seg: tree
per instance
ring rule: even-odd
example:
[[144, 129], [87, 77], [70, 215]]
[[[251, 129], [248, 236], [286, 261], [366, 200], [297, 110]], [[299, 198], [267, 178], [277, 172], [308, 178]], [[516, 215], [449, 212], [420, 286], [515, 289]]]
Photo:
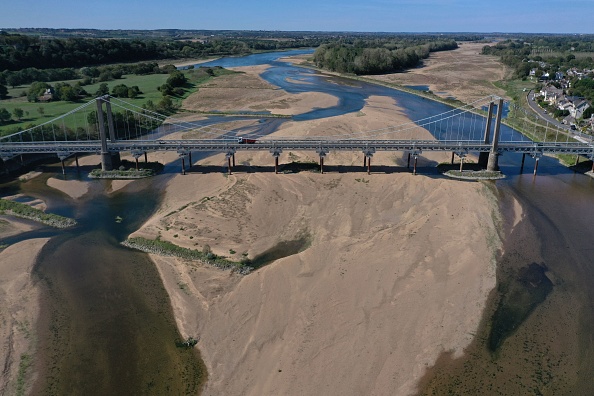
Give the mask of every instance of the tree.
[[19, 108], [14, 108], [13, 111], [14, 116], [15, 116], [19, 121], [22, 120], [24, 113], [23, 109]]
[[591, 118], [591, 117], [594, 113], [594, 107], [592, 106], [591, 106], [584, 110], [582, 118], [585, 120]]
[[127, 98], [128, 96], [128, 87], [124, 84], [120, 84], [115, 86], [112, 88], [112, 94], [114, 97]]
[[71, 86], [69, 84], [65, 83], [57, 83], [55, 87], [55, 93], [59, 100], [70, 101], [75, 101], [78, 97], [77, 91]]
[[11, 115], [9, 111], [4, 108], [0, 108], [0, 123], [4, 123], [7, 122], [11, 120]]
[[137, 97], [142, 93], [139, 88], [138, 86], [133, 86], [128, 88], [128, 98], [132, 98], [133, 99]]
[[51, 88], [51, 87], [48, 83], [42, 82], [37, 81], [32, 83], [27, 94], [27, 100], [30, 102], [36, 102], [38, 97], [42, 95], [43, 95], [46, 90]]
[[176, 70], [175, 72], [172, 72], [166, 82], [166, 84], [167, 84], [173, 87], [181, 87], [185, 85], [187, 81], [186, 77], [185, 76], [182, 72]]
[[8, 95], [8, 90], [6, 86], [0, 84], [0, 99], [3, 99], [7, 97]]
[[99, 87], [95, 94], [96, 97], [103, 96], [109, 94], [109, 88], [107, 83], [101, 83]]

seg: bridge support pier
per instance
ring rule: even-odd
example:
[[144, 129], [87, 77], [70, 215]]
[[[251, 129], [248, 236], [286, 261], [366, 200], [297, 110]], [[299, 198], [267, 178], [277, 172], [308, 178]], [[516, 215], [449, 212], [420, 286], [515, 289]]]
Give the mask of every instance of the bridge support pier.
[[452, 165], [454, 164], [455, 152], [452, 152], [451, 155], [451, 165]]
[[520, 173], [523, 173], [524, 166], [526, 153], [523, 153], [522, 156], [520, 171]]
[[498, 150], [498, 146], [500, 131], [501, 122], [503, 107], [503, 99], [499, 99], [497, 106], [497, 113], [493, 139], [492, 146], [488, 156], [487, 171], [499, 171], [498, 161], [498, 157], [499, 153]]
[[61, 159], [61, 162], [62, 174], [65, 175], [65, 166], [64, 159]]
[[408, 153], [407, 168], [408, 170], [410, 167], [410, 165], [411, 153]]
[[138, 157], [135, 157], [135, 163], [137, 172], [139, 169], [139, 164]]
[[101, 154], [101, 158], [102, 170], [105, 171], [112, 170], [113, 168], [112, 158], [111, 153], [107, 152], [102, 152]]
[[364, 158], [364, 165], [367, 169], [367, 174], [370, 175], [371, 171], [371, 159], [374, 153], [375, 153], [375, 149], [373, 148], [367, 148], [363, 150]]
[[227, 153], [226, 154], [228, 169], [228, 174], [231, 175], [232, 173], [232, 169], [235, 165], [234, 157], [235, 151], [235, 149], [228, 149]]
[[534, 174], [533, 172], [534, 176], [536, 176], [538, 168], [539, 160], [541, 158], [537, 157], [535, 159]]
[[321, 148], [320, 148], [315, 151], [319, 154], [320, 160], [320, 173], [323, 174], [324, 172], [324, 158], [327, 154], [327, 152], [325, 149]]
[[78, 156], [79, 155], [75, 154], [75, 162], [77, 170], [78, 171], [79, 169], [79, 165]]
[[147, 163], [148, 163], [148, 158], [146, 150], [144, 153], [144, 162]]
[[464, 157], [460, 157], [460, 167], [459, 171], [461, 172], [463, 171]]
[[579, 164], [580, 156], [578, 155], [576, 155], [576, 158], [574, 166], [577, 166]]
[[192, 161], [192, 155], [191, 151], [188, 153], [189, 157], [189, 167], [191, 168], [193, 162]]
[[[493, 114], [494, 107], [494, 103], [490, 102], [489, 104], [487, 120], [486, 126], [484, 134], [484, 144], [488, 144], [490, 140], [490, 133]], [[489, 156], [489, 152], [480, 152], [478, 162], [480, 166], [485, 168], [488, 166]]]
[[270, 152], [273, 156], [275, 160], [274, 171], [275, 169], [275, 174], [278, 174], [279, 162], [279, 158], [282, 152], [282, 149], [274, 148], [270, 150]]
[[416, 155], [414, 155], [414, 162], [413, 171], [413, 175], [416, 175], [417, 173], [417, 164], [418, 156]]
[[182, 175], [185, 175], [186, 174], [185, 169], [185, 159], [182, 155], [181, 162]]

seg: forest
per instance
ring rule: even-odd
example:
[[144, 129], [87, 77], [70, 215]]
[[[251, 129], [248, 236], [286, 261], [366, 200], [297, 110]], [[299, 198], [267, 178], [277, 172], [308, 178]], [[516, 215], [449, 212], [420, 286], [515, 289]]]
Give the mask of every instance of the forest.
[[78, 68], [86, 66], [165, 59], [194, 58], [202, 58], [212, 56], [239, 55], [266, 50], [277, 50], [290, 48], [317, 47], [322, 41], [317, 38], [307, 38], [287, 40], [268, 40], [249, 38], [213, 38], [197, 40], [105, 39], [75, 37], [65, 38], [44, 38], [38, 36], [15, 34], [0, 31], [0, 71], [14, 71], [26, 68], [48, 69], [65, 68]]
[[403, 38], [386, 38], [358, 39], [352, 42], [342, 40], [329, 44], [323, 44], [314, 52], [314, 62], [316, 66], [328, 70], [343, 73], [351, 73], [359, 75], [366, 74], [380, 74], [394, 72], [418, 66], [422, 60], [427, 58], [431, 52], [457, 49], [458, 47], [455, 39], [439, 40], [432, 38], [401, 37]]

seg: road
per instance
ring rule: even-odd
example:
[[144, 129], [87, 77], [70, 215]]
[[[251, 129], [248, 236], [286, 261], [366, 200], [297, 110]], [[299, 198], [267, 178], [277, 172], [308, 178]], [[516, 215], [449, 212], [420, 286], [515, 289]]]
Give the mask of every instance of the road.
[[533, 90], [530, 90], [526, 96], [526, 100], [529, 106], [536, 115], [543, 120], [548, 122], [552, 125], [558, 127], [571, 137], [582, 143], [592, 143], [592, 136], [581, 133], [581, 132], [572, 130], [569, 126], [562, 123], [553, 118], [550, 114], [546, 113], [537, 103], [536, 101], [532, 100], [533, 96]]
[[526, 96], [526, 101], [527, 99], [528, 104], [533, 111], [535, 113], [542, 119], [552, 124], [552, 125], [557, 126], [563, 129], [570, 131], [570, 127], [558, 121], [548, 114], [538, 105], [536, 101], [532, 100], [533, 96], [533, 90], [530, 90]]

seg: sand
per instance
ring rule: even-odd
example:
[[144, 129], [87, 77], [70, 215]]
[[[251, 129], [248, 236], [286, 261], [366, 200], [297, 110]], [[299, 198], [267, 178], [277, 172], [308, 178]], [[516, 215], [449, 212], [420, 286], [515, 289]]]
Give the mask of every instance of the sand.
[[[30, 357], [35, 353], [36, 343], [35, 324], [39, 315], [39, 302], [40, 292], [31, 275], [32, 267], [39, 252], [49, 239], [33, 239], [17, 243], [0, 252], [0, 316], [0, 363], [3, 368], [0, 378], [0, 394], [12, 395], [17, 393], [18, 382], [24, 379], [24, 374], [19, 374], [19, 367], [26, 367], [31, 370], [25, 363], [33, 361], [26, 356]], [[30, 385], [34, 382], [35, 376], [28, 372], [26, 376], [28, 382], [23, 384], [23, 389], [30, 389]]]
[[88, 192], [89, 188], [89, 183], [77, 180], [65, 180], [57, 179], [52, 177], [47, 180], [47, 184], [48, 186], [59, 190], [65, 193], [74, 199], [80, 198]]
[[270, 66], [264, 65], [253, 66], [230, 68], [241, 73], [218, 77], [210, 82], [201, 86], [199, 90], [184, 101], [182, 106], [185, 110], [208, 112], [214, 111], [255, 112], [267, 111], [273, 114], [284, 115], [292, 115], [304, 113], [313, 109], [330, 107], [338, 104], [338, 98], [328, 94], [310, 92], [291, 94], [286, 92], [260, 78], [259, 74], [264, 72]]
[[[202, 337], [198, 345], [210, 373], [205, 395], [415, 394], [417, 382], [442, 352], [449, 351], [459, 357], [475, 335], [489, 292], [495, 287], [495, 256], [500, 243], [496, 231], [497, 202], [485, 185], [412, 174], [401, 167], [406, 163], [403, 153], [377, 153], [373, 158], [374, 173], [363, 173], [361, 153], [331, 153], [326, 158], [327, 174], [305, 172], [275, 175], [269, 172], [223, 174], [225, 157], [219, 154], [202, 162], [221, 167], [221, 173], [196, 171], [174, 177], [167, 186], [164, 201], [155, 215], [135, 235], [161, 238], [183, 246], [201, 249], [207, 243], [215, 253], [238, 260], [245, 254], [252, 258], [281, 242], [308, 236], [312, 243], [306, 250], [279, 260], [246, 276], [180, 260], [153, 256], [169, 294], [181, 335]], [[337, 135], [401, 124], [406, 119], [391, 98], [371, 97], [361, 113], [306, 122], [287, 122], [274, 136], [304, 136]], [[271, 167], [273, 160], [269, 153], [237, 153], [237, 161], [246, 165]], [[286, 152], [280, 162], [318, 160], [313, 152]], [[450, 157], [437, 153], [421, 157], [419, 166], [433, 165]], [[416, 137], [429, 138], [428, 132], [417, 128]], [[341, 171], [336, 165], [351, 166], [348, 172]], [[207, 103], [196, 95], [194, 103]]]
[[372, 76], [366, 76], [380, 81], [409, 86], [428, 86], [433, 93], [444, 98], [452, 97], [467, 103], [471, 103], [477, 100], [490, 95], [497, 95], [504, 98], [509, 99], [504, 90], [493, 84], [504, 79], [513, 71], [506, 67], [494, 56], [480, 55], [484, 43], [460, 43], [458, 49], [452, 51], [434, 52], [423, 62], [423, 66], [400, 73]]

